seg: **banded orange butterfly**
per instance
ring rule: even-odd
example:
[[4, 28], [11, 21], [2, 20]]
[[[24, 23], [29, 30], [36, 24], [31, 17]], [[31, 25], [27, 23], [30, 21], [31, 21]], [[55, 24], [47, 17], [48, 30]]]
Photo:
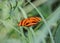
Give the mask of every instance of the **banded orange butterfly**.
[[28, 18], [27, 18], [23, 20], [20, 21], [18, 25], [19, 26], [25, 26], [29, 27], [35, 25], [40, 21], [41, 21], [41, 18], [39, 17], [30, 17]]

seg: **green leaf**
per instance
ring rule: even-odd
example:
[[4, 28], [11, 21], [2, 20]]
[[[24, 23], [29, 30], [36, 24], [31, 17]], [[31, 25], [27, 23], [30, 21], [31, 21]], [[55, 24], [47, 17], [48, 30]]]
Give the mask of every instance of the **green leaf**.
[[[60, 25], [59, 25], [56, 31], [55, 38], [55, 43], [60, 43]], [[60, 24], [60, 23], [59, 22], [59, 24]]]

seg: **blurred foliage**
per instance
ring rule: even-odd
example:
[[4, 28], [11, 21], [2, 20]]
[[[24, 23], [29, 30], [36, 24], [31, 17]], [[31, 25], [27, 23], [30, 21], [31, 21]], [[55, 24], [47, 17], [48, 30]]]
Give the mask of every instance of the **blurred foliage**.
[[[46, 28], [48, 27], [46, 26], [45, 25], [43, 20], [36, 25], [31, 27], [26, 27], [22, 26], [18, 27], [18, 21], [19, 23], [21, 19], [22, 20], [24, 18], [31, 17], [32, 16], [36, 16], [41, 17], [37, 11], [36, 10], [36, 9], [34, 9], [30, 12], [27, 14], [26, 15], [26, 10], [25, 12], [23, 8], [28, 5], [30, 5], [30, 3], [28, 1], [24, 0], [0, 0], [0, 43], [51, 43], [51, 39], [49, 38], [52, 38], [48, 35], [50, 35], [47, 30]], [[54, 6], [53, 7], [51, 6], [55, 3], [54, 2], [56, 3], [58, 0], [57, 1], [53, 0], [54, 1], [50, 0], [46, 0], [48, 1], [42, 4], [37, 7], [35, 6], [37, 9], [37, 10], [39, 10], [42, 14], [44, 18], [48, 23], [48, 24], [50, 27], [48, 28], [51, 28], [52, 34], [55, 42], [58, 43], [60, 42], [60, 40], [58, 39], [60, 39], [59, 35], [60, 31], [59, 33], [60, 26], [60, 22], [57, 23], [58, 20], [59, 22], [60, 18], [59, 19], [60, 15], [60, 1], [57, 8], [57, 5], [56, 8], [54, 8], [55, 9], [57, 9], [53, 11], [53, 8]], [[33, 3], [35, 0], [32, 1], [32, 0], [30, 1]], [[40, 0], [43, 1], [45, 0]]]
[[55, 41], [56, 43], [60, 43], [60, 19], [58, 22], [58, 26], [56, 31], [55, 34]]

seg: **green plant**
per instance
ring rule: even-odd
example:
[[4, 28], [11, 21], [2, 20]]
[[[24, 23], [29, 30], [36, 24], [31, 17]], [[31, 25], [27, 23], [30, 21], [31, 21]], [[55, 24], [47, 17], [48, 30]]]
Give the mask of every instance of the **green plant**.
[[[24, 0], [17, 0], [19, 1], [15, 0], [8, 0], [10, 1], [7, 0], [3, 1], [5, 0], [1, 0], [0, 7], [0, 43], [55, 43], [54, 37], [52, 33], [53, 33], [54, 29], [54, 28], [53, 29], [53, 30], [52, 32], [52, 27], [54, 27], [56, 27], [58, 25], [57, 21], [59, 21], [60, 17], [60, 6], [58, 6], [56, 10], [53, 12], [51, 9], [51, 2], [49, 7], [48, 5], [49, 5], [48, 1], [49, 2], [49, 0], [47, 1], [45, 0], [41, 1], [43, 0], [40, 0], [43, 4], [42, 3], [40, 7], [40, 4], [37, 8], [33, 3], [34, 2], [27, 1], [28, 3], [28, 5], [26, 6], [22, 6], [26, 3], [25, 2]], [[18, 27], [18, 21], [19, 23], [21, 19], [22, 21], [22, 19], [30, 17], [31, 16], [38, 16], [42, 18], [42, 21], [38, 24], [35, 26], [28, 27], [22, 26]], [[27, 8], [27, 6], [29, 7], [27, 10], [24, 8]], [[46, 2], [48, 3], [43, 3], [43, 1]], [[39, 0], [37, 0], [38, 3]], [[28, 6], [33, 6], [31, 7]], [[49, 39], [51, 40], [46, 40]], [[32, 8], [32, 12], [31, 10]], [[49, 37], [48, 35], [49, 33]], [[35, 29], [37, 30], [34, 30]]]

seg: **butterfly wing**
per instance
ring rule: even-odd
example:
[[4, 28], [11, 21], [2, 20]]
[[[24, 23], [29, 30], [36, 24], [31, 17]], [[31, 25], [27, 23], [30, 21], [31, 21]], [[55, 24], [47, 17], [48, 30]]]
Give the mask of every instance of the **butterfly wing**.
[[26, 19], [25, 19], [21, 21], [18, 25], [19, 26], [27, 26], [27, 27], [35, 25], [42, 19], [38, 17], [31, 17]]

